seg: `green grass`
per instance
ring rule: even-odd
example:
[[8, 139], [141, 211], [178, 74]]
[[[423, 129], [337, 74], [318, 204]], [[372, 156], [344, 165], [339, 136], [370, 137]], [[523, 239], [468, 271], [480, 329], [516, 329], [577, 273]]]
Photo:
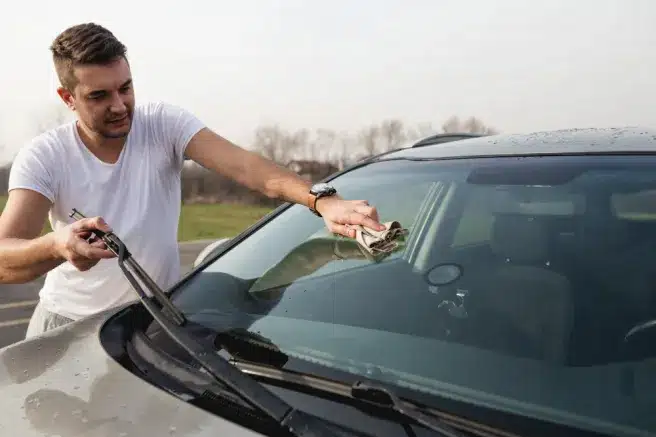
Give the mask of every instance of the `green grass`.
[[[178, 241], [186, 241], [198, 239], [209, 239], [234, 236], [271, 211], [271, 208], [234, 204], [211, 204], [207, 205], [196, 204], [192, 205], [183, 205], [179, 222]], [[3, 210], [6, 202], [6, 197], [0, 195], [0, 210]], [[43, 233], [51, 231], [49, 223], [45, 223]]]
[[183, 241], [212, 238], [231, 237], [237, 234], [271, 211], [271, 208], [234, 204], [196, 204], [194, 205], [183, 205], [179, 223], [178, 240]]

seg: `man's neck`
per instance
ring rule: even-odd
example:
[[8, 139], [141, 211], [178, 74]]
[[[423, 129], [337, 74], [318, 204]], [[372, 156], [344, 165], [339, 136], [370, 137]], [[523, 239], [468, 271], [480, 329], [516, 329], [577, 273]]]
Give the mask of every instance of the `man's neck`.
[[91, 153], [95, 155], [100, 160], [106, 163], [111, 164], [116, 163], [125, 144], [126, 137], [118, 138], [106, 138], [88, 130], [83, 124], [76, 120], [76, 128], [83, 143]]

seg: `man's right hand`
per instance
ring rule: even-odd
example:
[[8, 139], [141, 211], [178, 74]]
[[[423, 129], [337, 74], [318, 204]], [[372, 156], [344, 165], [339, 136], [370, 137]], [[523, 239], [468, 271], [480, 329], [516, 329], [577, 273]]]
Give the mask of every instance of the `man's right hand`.
[[46, 196], [29, 189], [14, 189], [9, 192], [6, 204], [0, 215], [0, 284], [18, 284], [30, 282], [49, 272], [67, 260], [80, 271], [90, 270], [102, 259], [111, 258], [115, 256], [104, 244], [101, 240], [91, 243], [86, 241], [94, 230], [110, 231], [108, 225], [99, 217], [84, 219], [43, 235], [42, 233], [49, 210], [53, 205]]
[[114, 258], [115, 254], [107, 248], [102, 240], [97, 240], [91, 243], [87, 242], [92, 232], [99, 230], [105, 232], [111, 232], [111, 229], [101, 217], [94, 217], [79, 220], [61, 229], [54, 232], [54, 249], [57, 256], [69, 262], [81, 271], [87, 271], [97, 264], [102, 259]]

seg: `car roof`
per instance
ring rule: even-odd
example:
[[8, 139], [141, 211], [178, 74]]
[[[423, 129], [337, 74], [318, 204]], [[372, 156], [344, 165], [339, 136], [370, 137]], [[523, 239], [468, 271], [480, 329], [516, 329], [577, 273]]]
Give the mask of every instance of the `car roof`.
[[463, 133], [443, 134], [434, 135], [415, 142], [402, 149], [378, 155], [375, 160], [406, 158], [445, 158], [503, 156], [516, 156], [562, 154], [617, 153], [656, 153], [656, 130], [642, 127], [612, 127], [610, 128], [593, 128], [554, 130], [519, 134], [480, 135]]

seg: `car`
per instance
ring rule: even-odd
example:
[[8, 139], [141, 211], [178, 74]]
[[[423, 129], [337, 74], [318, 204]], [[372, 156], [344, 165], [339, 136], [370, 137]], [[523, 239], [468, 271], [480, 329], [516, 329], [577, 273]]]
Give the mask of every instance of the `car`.
[[105, 235], [135, 290], [135, 301], [0, 349], [1, 435], [40, 436], [131, 436], [135, 435], [216, 436], [655, 436], [656, 432], [656, 130], [624, 127], [558, 130], [521, 134], [435, 136], [360, 162], [325, 179], [348, 199], [365, 199], [376, 206], [382, 223], [394, 223], [404, 230], [388, 241], [389, 250], [371, 251], [357, 240], [330, 235], [322, 219], [302, 205], [282, 205], [241, 233], [208, 249], [193, 269], [168, 291], [152, 287], [118, 235]]

